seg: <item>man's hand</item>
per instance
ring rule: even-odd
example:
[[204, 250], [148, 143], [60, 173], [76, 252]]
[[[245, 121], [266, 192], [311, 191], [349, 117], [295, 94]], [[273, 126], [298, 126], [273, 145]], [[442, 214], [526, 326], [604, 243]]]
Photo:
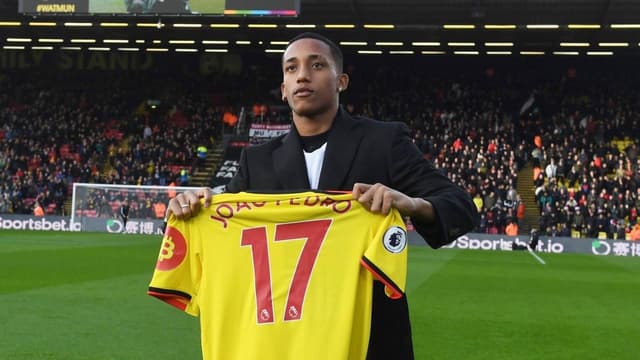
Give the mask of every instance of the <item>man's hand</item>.
[[379, 183], [373, 184], [355, 183], [352, 192], [353, 197], [361, 203], [364, 207], [373, 212], [380, 213], [387, 215], [392, 208], [396, 209], [404, 216], [409, 216], [418, 218], [426, 222], [430, 222], [436, 219], [432, 205], [427, 201], [421, 198], [413, 198]]
[[169, 201], [166, 214], [165, 219], [169, 218], [170, 214], [174, 214], [178, 219], [186, 219], [197, 214], [200, 209], [200, 198], [204, 198], [204, 207], [208, 208], [211, 203], [212, 194], [210, 188], [202, 188], [195, 191], [186, 191], [183, 193], [179, 194]]

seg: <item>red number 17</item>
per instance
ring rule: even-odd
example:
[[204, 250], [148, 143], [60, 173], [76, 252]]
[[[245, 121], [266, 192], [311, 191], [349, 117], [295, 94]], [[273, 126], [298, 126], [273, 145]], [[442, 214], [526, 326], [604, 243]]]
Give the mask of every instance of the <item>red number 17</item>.
[[[285, 310], [284, 321], [301, 319], [304, 299], [312, 271], [322, 243], [331, 224], [331, 219], [316, 220], [293, 223], [276, 224], [275, 241], [281, 241], [306, 239], [305, 243], [299, 258], [289, 289]], [[257, 319], [260, 324], [274, 322], [272, 288], [271, 284], [270, 263], [266, 227], [243, 229], [241, 242], [241, 246], [251, 246], [254, 271]]]

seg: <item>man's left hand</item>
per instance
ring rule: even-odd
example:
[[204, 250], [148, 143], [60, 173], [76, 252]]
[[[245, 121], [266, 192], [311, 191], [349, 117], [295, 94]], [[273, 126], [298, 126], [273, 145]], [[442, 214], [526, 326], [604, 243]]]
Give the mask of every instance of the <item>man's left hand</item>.
[[392, 208], [396, 208], [403, 216], [413, 216], [417, 214], [419, 207], [418, 201], [423, 199], [413, 198], [379, 183], [373, 184], [355, 183], [352, 192], [354, 199], [358, 200], [364, 207], [373, 212], [380, 213], [387, 215]]

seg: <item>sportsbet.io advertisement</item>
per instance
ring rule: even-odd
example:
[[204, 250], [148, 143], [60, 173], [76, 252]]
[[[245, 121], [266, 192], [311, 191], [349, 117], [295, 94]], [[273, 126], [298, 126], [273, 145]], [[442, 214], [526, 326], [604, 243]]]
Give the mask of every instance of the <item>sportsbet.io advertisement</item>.
[[93, 218], [85, 217], [79, 217], [72, 221], [69, 217], [55, 216], [38, 217], [30, 215], [22, 215], [2, 214], [0, 217], [0, 230], [13, 230], [46, 231], [103, 232], [114, 233], [143, 234], [152, 235], [150, 234], [162, 235], [163, 231], [163, 220], [141, 219], [130, 219], [127, 223], [125, 227], [120, 219]]
[[[638, 242], [623, 240], [618, 241], [606, 239], [579, 239], [567, 237], [547, 237], [541, 236], [536, 251], [544, 253], [576, 253], [591, 254], [601, 256], [640, 256], [640, 241]], [[460, 237], [450, 244], [442, 248], [505, 251], [512, 251], [514, 242], [518, 244], [526, 245], [529, 241], [528, 237], [518, 237], [484, 234], [470, 233]], [[412, 233], [421, 241], [422, 241], [416, 233]], [[410, 242], [414, 244], [416, 240]]]
[[[163, 221], [154, 219], [130, 219], [125, 226], [120, 219], [81, 217], [72, 220], [67, 217], [57, 216], [37, 217], [30, 215], [22, 215], [2, 214], [0, 218], [0, 230], [58, 231], [123, 233], [132, 234], [163, 235]], [[536, 251], [543, 253], [578, 253], [602, 256], [640, 257], [640, 241], [615, 240], [603, 239], [580, 239], [565, 237], [541, 237]], [[505, 236], [474, 233], [470, 233], [460, 237], [442, 249], [484, 250], [489, 251], [512, 251], [514, 244], [527, 244], [529, 240], [527, 236]], [[414, 231], [408, 231], [409, 245], [420, 246], [426, 246], [425, 241]]]
[[74, 223], [73, 225], [68, 217], [56, 216], [37, 217], [26, 215], [18, 215], [2, 214], [0, 217], [0, 230], [14, 230], [47, 231], [81, 231], [81, 227], [79, 223]]

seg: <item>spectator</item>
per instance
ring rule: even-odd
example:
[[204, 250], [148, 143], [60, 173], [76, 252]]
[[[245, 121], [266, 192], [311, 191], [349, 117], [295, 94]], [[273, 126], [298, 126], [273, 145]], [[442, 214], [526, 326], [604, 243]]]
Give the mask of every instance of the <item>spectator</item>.
[[551, 158], [549, 163], [546, 167], [545, 170], [545, 174], [548, 179], [555, 179], [557, 171], [557, 167], [553, 158]]

